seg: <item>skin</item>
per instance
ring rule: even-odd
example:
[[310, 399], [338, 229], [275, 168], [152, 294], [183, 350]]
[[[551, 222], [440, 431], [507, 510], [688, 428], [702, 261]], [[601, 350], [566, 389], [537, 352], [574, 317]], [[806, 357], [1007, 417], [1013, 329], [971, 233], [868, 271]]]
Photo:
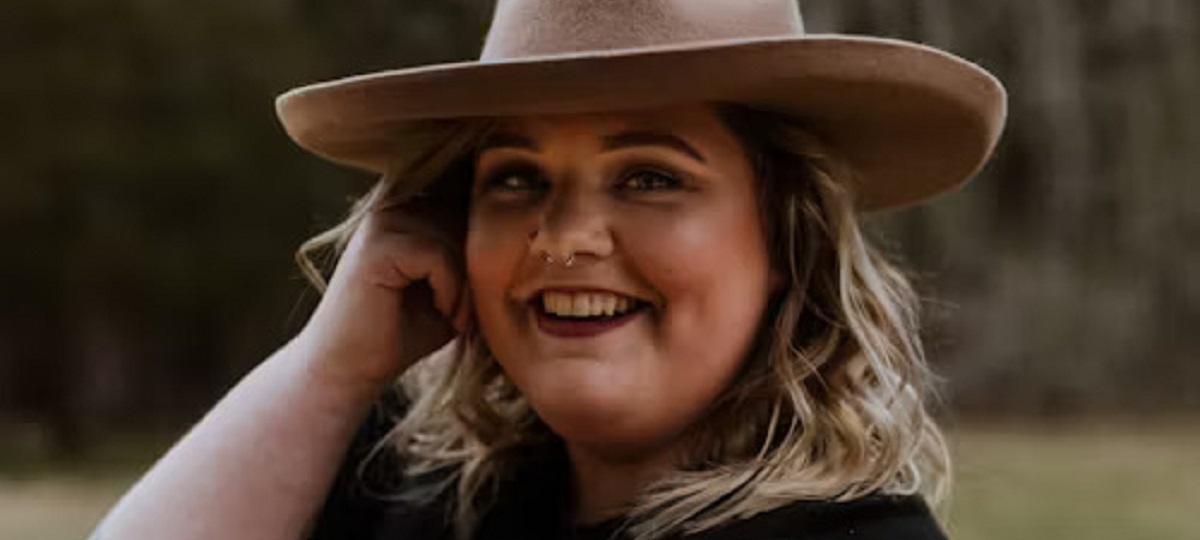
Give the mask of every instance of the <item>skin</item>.
[[[709, 107], [695, 106], [648, 112], [522, 118], [502, 125], [497, 141], [478, 155], [466, 247], [467, 271], [477, 318], [486, 341], [504, 370], [547, 424], [565, 440], [574, 467], [581, 517], [586, 521], [612, 515], [642, 486], [671, 467], [689, 430], [741, 367], [764, 311], [772, 280], [753, 170], [740, 143]], [[565, 339], [540, 330], [534, 311], [539, 292], [546, 291], [608, 291], [638, 298], [653, 306], [625, 325], [595, 337]], [[543, 252], [560, 261], [573, 253], [575, 265], [546, 264]], [[680, 143], [629, 133], [671, 135]]]
[[[91, 540], [155, 540], [167, 534], [174, 540], [230, 539], [235, 540], [294, 540], [307, 537], [306, 531], [325, 499], [351, 439], [382, 390], [439, 337], [443, 342], [454, 334], [450, 322], [464, 323], [468, 312], [460, 273], [456, 271], [450, 247], [416, 231], [408, 220], [393, 210], [382, 209], [372, 212], [354, 234], [315, 312], [299, 335], [248, 374], [122, 498], [92, 533]], [[427, 282], [433, 290], [433, 299], [411, 294], [415, 282]]]
[[[708, 107], [689, 107], [648, 113], [532, 118], [507, 127], [537, 142], [538, 152], [496, 148], [480, 155], [466, 249], [467, 275], [455, 265], [462, 254], [392, 208], [373, 209], [352, 237], [314, 314], [296, 337], [245, 377], [122, 498], [93, 533], [93, 539], [173, 539], [295, 540], [302, 537], [325, 498], [349, 442], [381, 390], [424, 354], [449, 340], [470, 319], [472, 299], [483, 335], [504, 368], [549, 424], [566, 440], [576, 479], [578, 518], [584, 522], [607, 517], [671, 466], [686, 433], [737, 370], [761, 316], [771, 284], [754, 186], [744, 152]], [[610, 289], [651, 301], [655, 308], [617, 331], [592, 339], [569, 341], [547, 338], [530, 325], [524, 298], [546, 287]], [[520, 158], [536, 165], [546, 181], [541, 192], [503, 193], [478, 187], [500, 161]], [[601, 151], [600, 136], [633, 129], [674, 133], [705, 157], [704, 164], [658, 145], [637, 144], [617, 151]], [[650, 175], [621, 174], [648, 163], [683, 178], [681, 190]], [[579, 263], [569, 269], [539, 264], [540, 252], [575, 253]], [[414, 283], [427, 283], [433, 295], [422, 295]]]

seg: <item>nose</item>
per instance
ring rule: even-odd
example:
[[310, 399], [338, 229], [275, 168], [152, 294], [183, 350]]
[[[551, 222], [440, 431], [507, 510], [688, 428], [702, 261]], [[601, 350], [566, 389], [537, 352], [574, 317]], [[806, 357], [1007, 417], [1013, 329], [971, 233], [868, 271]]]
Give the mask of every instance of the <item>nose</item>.
[[537, 228], [530, 234], [530, 254], [537, 258], [570, 265], [598, 260], [611, 256], [613, 249], [613, 240], [608, 217], [598, 196], [588, 194], [582, 190], [575, 189], [552, 195], [547, 202]]

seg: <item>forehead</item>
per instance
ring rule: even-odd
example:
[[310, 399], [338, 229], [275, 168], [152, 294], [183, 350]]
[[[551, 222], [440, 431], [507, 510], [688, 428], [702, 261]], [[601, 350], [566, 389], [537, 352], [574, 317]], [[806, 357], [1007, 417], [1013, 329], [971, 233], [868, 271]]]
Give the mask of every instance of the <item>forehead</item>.
[[562, 142], [583, 143], [591, 141], [600, 141], [625, 133], [657, 133], [674, 135], [694, 144], [715, 148], [738, 146], [736, 139], [721, 119], [715, 106], [706, 103], [673, 107], [597, 113], [542, 115], [502, 118], [498, 120], [496, 132], [500, 134], [518, 135], [542, 146], [549, 143]]

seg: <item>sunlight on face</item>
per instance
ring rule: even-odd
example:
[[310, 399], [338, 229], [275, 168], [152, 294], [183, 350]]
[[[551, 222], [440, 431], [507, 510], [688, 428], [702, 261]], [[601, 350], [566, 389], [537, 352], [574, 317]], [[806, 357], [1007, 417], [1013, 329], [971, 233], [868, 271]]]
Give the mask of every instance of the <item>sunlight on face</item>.
[[701, 416], [739, 368], [750, 346], [767, 303], [769, 265], [755, 178], [743, 147], [709, 106], [632, 113], [527, 117], [504, 123], [477, 158], [466, 250], [468, 277], [482, 334], [501, 366], [547, 424], [569, 442], [622, 452], [640, 452], [668, 445]]

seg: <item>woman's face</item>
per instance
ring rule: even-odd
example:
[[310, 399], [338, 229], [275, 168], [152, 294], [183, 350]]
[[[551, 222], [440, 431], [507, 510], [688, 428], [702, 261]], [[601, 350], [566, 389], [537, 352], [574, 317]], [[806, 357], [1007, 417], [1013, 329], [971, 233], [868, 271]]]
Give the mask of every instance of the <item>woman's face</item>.
[[744, 148], [709, 106], [628, 113], [530, 117], [507, 121], [486, 143], [477, 158], [466, 248], [467, 271], [481, 333], [502, 368], [547, 424], [570, 443], [625, 454], [665, 449], [696, 421], [730, 381], [748, 353], [769, 296], [770, 270], [756, 183]]

